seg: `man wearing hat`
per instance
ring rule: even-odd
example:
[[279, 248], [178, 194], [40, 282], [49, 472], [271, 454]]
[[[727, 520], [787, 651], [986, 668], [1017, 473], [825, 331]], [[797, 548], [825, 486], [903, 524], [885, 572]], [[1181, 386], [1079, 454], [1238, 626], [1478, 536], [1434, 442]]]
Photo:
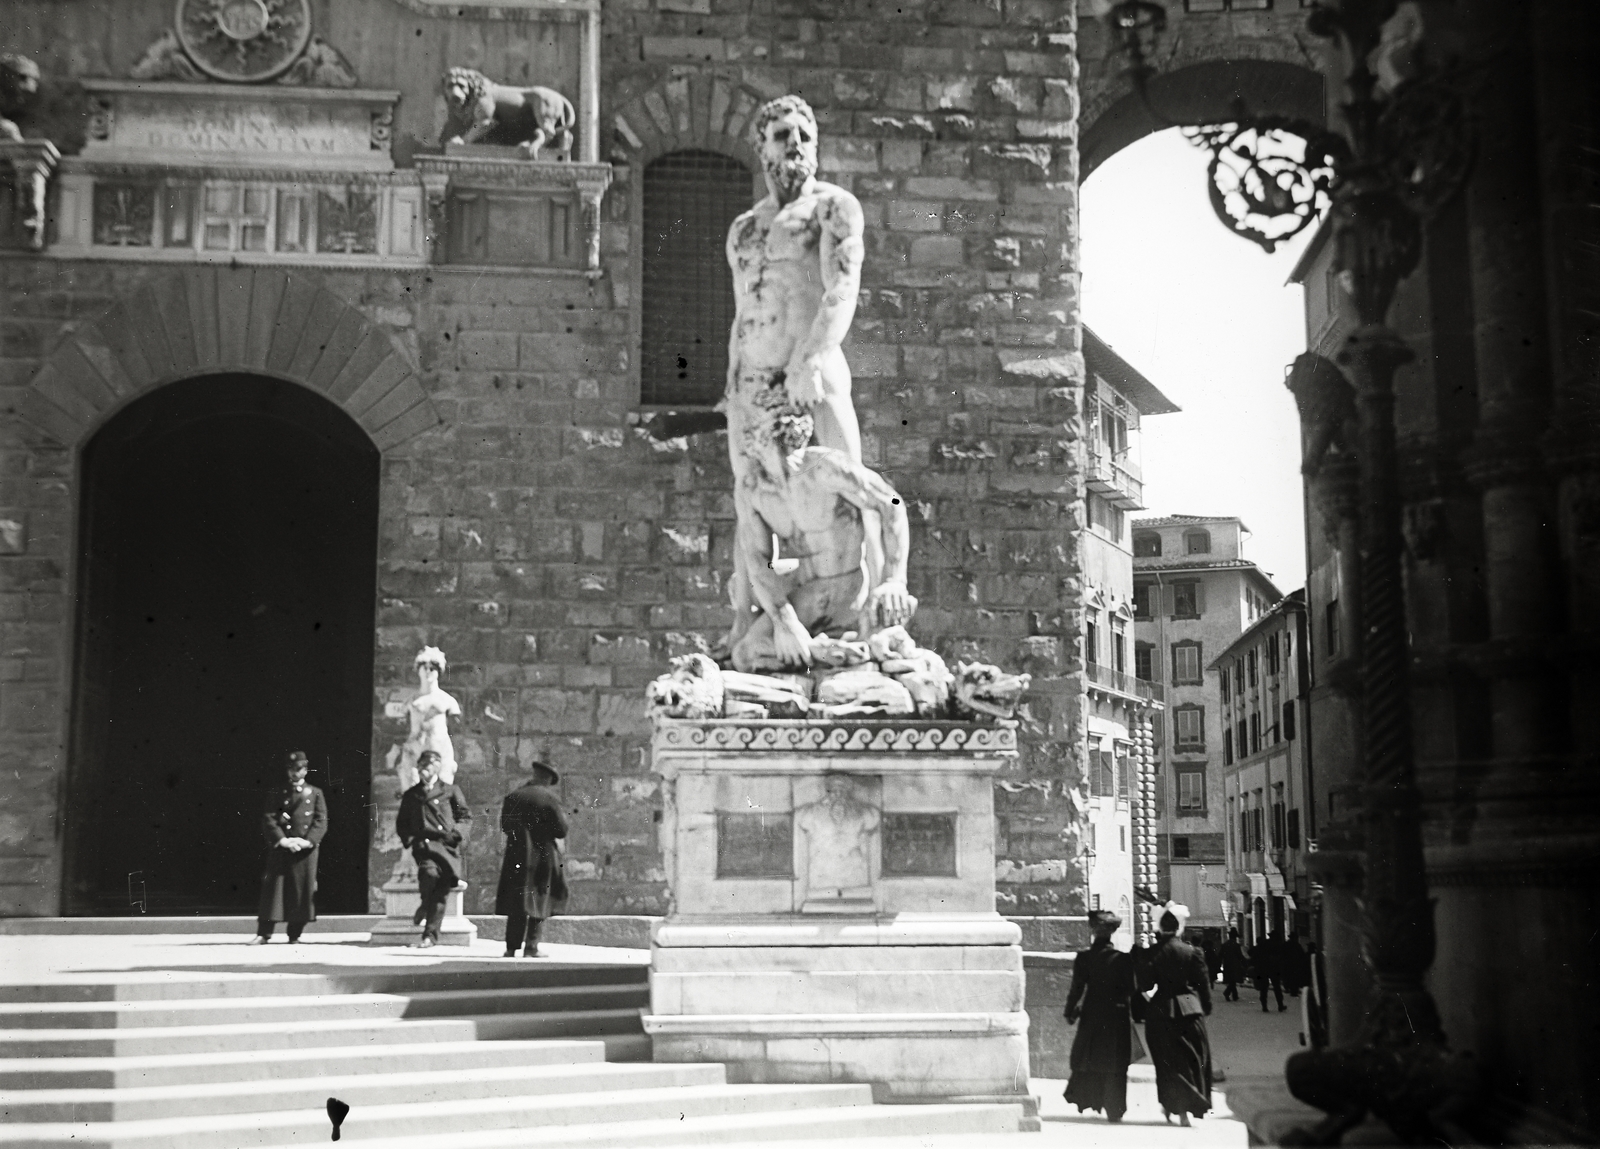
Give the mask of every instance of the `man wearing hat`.
[[420, 781], [403, 794], [395, 828], [402, 845], [410, 848], [417, 865], [420, 902], [414, 921], [423, 925], [423, 933], [415, 948], [430, 948], [437, 943], [448, 895], [454, 889], [464, 868], [459, 849], [465, 837], [459, 824], [470, 821], [471, 814], [463, 793], [456, 785], [439, 780], [441, 756], [436, 750], [423, 750], [416, 759]]
[[1110, 1122], [1120, 1122], [1126, 1110], [1127, 1069], [1133, 1059], [1144, 1055], [1143, 1049], [1133, 1052], [1135, 1011], [1142, 1013], [1143, 999], [1137, 992], [1137, 971], [1134, 955], [1117, 951], [1110, 941], [1123, 922], [1112, 912], [1095, 910], [1089, 916], [1094, 939], [1090, 949], [1077, 953], [1064, 1017], [1076, 1027], [1070, 1058], [1070, 1076], [1064, 1096], [1080, 1110], [1103, 1110]]
[[505, 957], [515, 957], [520, 946], [523, 957], [539, 957], [538, 946], [543, 919], [565, 911], [568, 892], [562, 868], [562, 845], [568, 830], [554, 788], [561, 781], [556, 770], [538, 761], [532, 765], [533, 778], [503, 799], [500, 828], [507, 838], [494, 910], [507, 918]]
[[327, 808], [322, 790], [307, 783], [308, 759], [302, 751], [294, 751], [285, 756], [286, 784], [267, 793], [262, 824], [266, 850], [258, 914], [256, 946], [268, 943], [277, 921], [286, 922], [288, 942], [297, 943], [306, 923], [316, 919], [314, 904], [319, 846], [327, 828]]

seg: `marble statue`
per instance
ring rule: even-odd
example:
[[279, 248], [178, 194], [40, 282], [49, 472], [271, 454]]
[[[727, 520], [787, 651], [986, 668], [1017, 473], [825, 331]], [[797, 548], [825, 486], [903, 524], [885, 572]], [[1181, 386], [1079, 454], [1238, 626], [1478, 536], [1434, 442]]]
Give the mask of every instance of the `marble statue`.
[[863, 796], [864, 782], [847, 774], [829, 774], [824, 777], [824, 798], [797, 808], [794, 815], [795, 832], [804, 837], [805, 879], [804, 910], [872, 908], [872, 867], [874, 837], [881, 822], [881, 812]]
[[25, 138], [20, 122], [40, 100], [41, 72], [34, 60], [18, 54], [0, 54], [0, 164], [11, 168], [15, 200], [21, 230], [27, 234], [29, 247], [41, 251], [45, 245], [47, 221], [47, 190], [49, 177], [59, 159], [59, 152], [49, 140]]
[[974, 719], [981, 715], [993, 718], [1008, 719], [1012, 717], [1022, 694], [1026, 692], [1031, 682], [1030, 674], [1011, 674], [989, 664], [960, 662], [957, 666], [954, 676], [954, 704], [958, 717]]
[[647, 709], [650, 714], [674, 718], [719, 718], [724, 716], [724, 688], [722, 672], [715, 662], [706, 654], [692, 653], [671, 659], [671, 672], [652, 681], [647, 689]]
[[[734, 550], [742, 559], [751, 594], [761, 613], [731, 651], [737, 671], [792, 670], [811, 666], [813, 634], [871, 633], [882, 627], [903, 625], [917, 608], [905, 585], [910, 530], [904, 503], [886, 481], [836, 448], [810, 446], [813, 418], [794, 406], [770, 408], [764, 420], [743, 424], [745, 472], [738, 480], [739, 507]], [[866, 550], [870, 511], [884, 565], [875, 570]], [[780, 573], [773, 562], [780, 555], [798, 560], [793, 570]]]
[[[751, 125], [769, 194], [731, 224], [726, 245], [736, 302], [725, 393], [720, 407], [727, 416], [731, 461], [736, 481], [745, 471], [744, 430], [752, 422], [763, 422], [770, 407], [789, 404], [811, 413], [818, 445], [842, 451], [853, 464], [862, 462], [860, 429], [851, 398], [851, 375], [841, 347], [855, 314], [864, 250], [863, 212], [850, 191], [817, 179], [818, 134], [815, 116], [804, 99], [791, 95], [769, 101], [757, 113]], [[754, 620], [750, 585], [737, 555], [730, 587], [735, 616], [727, 646], [736, 646]]]
[[21, 141], [24, 137], [18, 121], [30, 111], [39, 99], [41, 79], [40, 69], [32, 59], [17, 54], [7, 53], [0, 56], [0, 141]]
[[497, 144], [519, 146], [530, 160], [537, 160], [548, 149], [558, 161], [571, 161], [574, 139], [572, 129], [577, 118], [571, 101], [551, 88], [536, 86], [520, 88], [495, 83], [475, 69], [457, 67], [449, 69], [440, 82], [448, 115], [441, 137], [441, 144]]
[[402, 794], [419, 781], [417, 759], [424, 751], [432, 750], [440, 754], [437, 771], [439, 780], [447, 785], [454, 783], [457, 764], [448, 728], [448, 716], [461, 716], [462, 710], [456, 699], [439, 687], [439, 678], [446, 666], [446, 657], [440, 649], [430, 646], [420, 650], [415, 660], [420, 689], [407, 705], [409, 735], [402, 747], [397, 769]]

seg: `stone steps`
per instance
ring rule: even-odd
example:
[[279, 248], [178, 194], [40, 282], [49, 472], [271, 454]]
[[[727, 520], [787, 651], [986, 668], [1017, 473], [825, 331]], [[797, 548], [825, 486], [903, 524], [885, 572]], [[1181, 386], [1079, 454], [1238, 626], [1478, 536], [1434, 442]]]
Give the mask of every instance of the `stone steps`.
[[269, 1022], [115, 1030], [56, 1029], [0, 1030], [0, 1060], [15, 1058], [131, 1056], [296, 1048], [311, 1045], [346, 1045], [354, 1043], [414, 1044], [418, 1042], [572, 1037], [637, 1031], [640, 1023], [637, 1008], [543, 1013], [479, 1015], [414, 1021], [401, 1019], [311, 1021], [286, 1019]]
[[0, 1061], [0, 1090], [103, 1089], [168, 1086], [194, 1086], [218, 1083], [391, 1072], [402, 1052], [408, 1066], [421, 1070], [439, 1070], [650, 1061], [651, 1043], [644, 1034], [614, 1034], [590, 1040], [550, 1040], [442, 1041], [403, 1047], [384, 1044], [178, 1055], [12, 1059]]
[[45, 984], [0, 984], [0, 1003], [35, 1003], [149, 1001], [373, 993], [417, 993], [479, 989], [509, 989], [607, 984], [647, 987], [649, 970], [641, 964], [585, 964], [507, 960], [503, 964], [478, 961], [448, 961], [425, 970], [409, 970], [386, 967], [357, 967], [324, 973], [242, 973], [227, 975], [181, 971], [146, 971], [123, 975], [114, 981], [87, 975], [69, 975]]
[[0, 1030], [84, 1030], [201, 1027], [218, 1024], [287, 1023], [312, 1015], [322, 1021], [451, 1017], [470, 1015], [635, 1009], [648, 1004], [648, 989], [642, 984], [600, 984], [592, 985], [426, 991], [414, 993], [360, 993], [196, 999], [183, 1001], [0, 1003]]
[[1020, 1104], [876, 1106], [869, 1085], [729, 1085], [723, 1065], [696, 1061], [655, 1064], [639, 1016], [648, 1003], [648, 972], [642, 965], [488, 961], [465, 958], [411, 970], [393, 965], [310, 967], [289, 962], [260, 971], [149, 969], [112, 978], [68, 975], [50, 984], [0, 986], [0, 1149], [241, 1149], [325, 1142], [331, 1131], [324, 1104], [331, 1095], [351, 1106], [341, 1138], [401, 1149], [489, 1149], [496, 1146], [695, 1144], [957, 1132], [1014, 1133], [1024, 1117]]
[[[834, 1106], [871, 1107], [871, 1089], [864, 1085], [771, 1085], [758, 1087], [720, 1083], [560, 1094], [522, 1094], [498, 1097], [445, 1098], [421, 1103], [393, 1103], [354, 1107], [342, 1127], [342, 1139], [408, 1138], [500, 1130], [556, 1129], [573, 1125], [664, 1120], [670, 1114], [685, 1119], [827, 1108]], [[34, 1149], [71, 1146], [81, 1149], [237, 1149], [303, 1143], [326, 1138], [331, 1127], [323, 1106], [302, 1109], [110, 1122], [71, 1122], [12, 1125], [0, 1130], [0, 1146]]]
[[387, 1072], [107, 1089], [36, 1089], [0, 1092], [0, 1107], [9, 1121], [43, 1123], [123, 1123], [177, 1118], [318, 1109], [333, 1095], [355, 1108], [434, 1103], [443, 1101], [540, 1096], [725, 1084], [723, 1067], [716, 1064], [605, 1064], [476, 1066], [462, 1069], [416, 1068], [411, 1061], [412, 1048], [391, 1052]]

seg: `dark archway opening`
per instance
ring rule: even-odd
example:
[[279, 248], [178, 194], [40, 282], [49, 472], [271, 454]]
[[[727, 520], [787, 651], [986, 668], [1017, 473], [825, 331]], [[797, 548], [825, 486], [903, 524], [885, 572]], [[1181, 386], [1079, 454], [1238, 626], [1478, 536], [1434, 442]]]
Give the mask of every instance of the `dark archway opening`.
[[69, 914], [253, 913], [259, 887], [262, 804], [267, 788], [281, 782], [284, 752], [301, 748], [311, 757], [311, 781], [327, 793], [331, 823], [319, 861], [318, 912], [365, 912], [379, 453], [361, 428], [336, 405], [298, 385], [258, 376], [224, 375], [182, 381], [139, 399], [111, 419], [86, 446], [82, 463], [78, 644], [68, 814]]

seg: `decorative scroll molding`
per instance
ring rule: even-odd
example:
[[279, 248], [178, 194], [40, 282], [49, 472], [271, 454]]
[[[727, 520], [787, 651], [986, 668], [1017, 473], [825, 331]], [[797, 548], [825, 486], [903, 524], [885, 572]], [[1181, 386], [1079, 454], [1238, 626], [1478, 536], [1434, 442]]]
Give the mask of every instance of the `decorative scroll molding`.
[[803, 720], [742, 721], [734, 719], [684, 720], [660, 718], [655, 721], [654, 753], [684, 752], [775, 753], [943, 753], [1010, 758], [1017, 755], [1017, 725], [1013, 720], [992, 725], [921, 720], [881, 721], [852, 723]]

